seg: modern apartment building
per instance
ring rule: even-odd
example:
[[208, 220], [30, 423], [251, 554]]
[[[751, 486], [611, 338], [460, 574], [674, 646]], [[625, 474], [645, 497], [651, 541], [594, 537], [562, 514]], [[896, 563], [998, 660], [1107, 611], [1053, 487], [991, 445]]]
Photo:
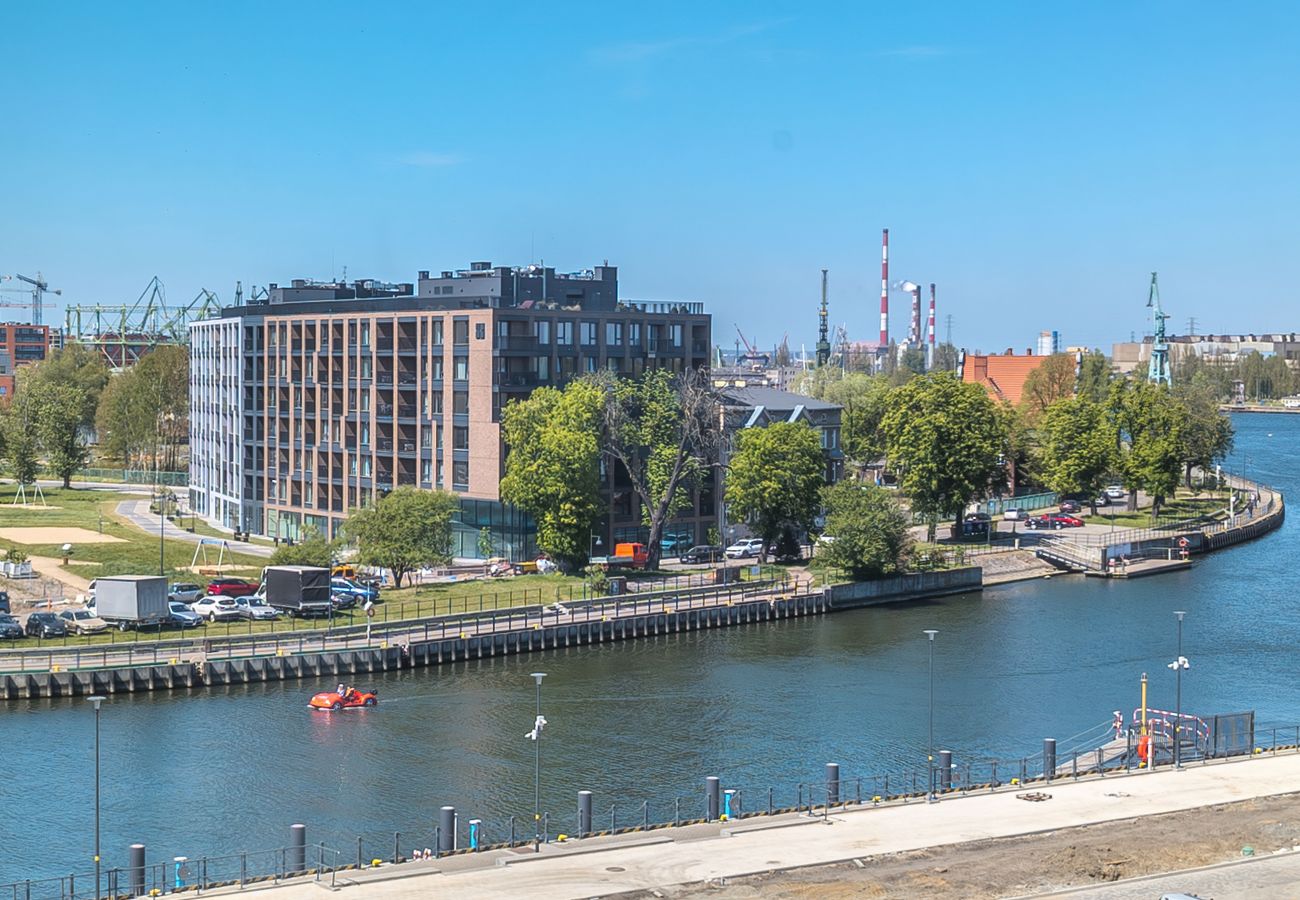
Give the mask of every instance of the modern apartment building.
[[[619, 301], [616, 268], [607, 265], [567, 275], [541, 266], [510, 268], [475, 262], [467, 271], [421, 272], [415, 284], [292, 282], [287, 288], [271, 284], [265, 304], [226, 308], [220, 316], [191, 324], [191, 502], [196, 511], [221, 527], [295, 540], [311, 527], [333, 537], [350, 511], [399, 485], [446, 489], [461, 496], [456, 555], [475, 556], [480, 528], [490, 528], [497, 552], [517, 558], [532, 551], [533, 524], [523, 513], [499, 501], [499, 481], [505, 465], [499, 418], [505, 404], [543, 385], [560, 385], [574, 376], [604, 368], [633, 376], [651, 368], [683, 369], [708, 365], [711, 321], [700, 302]], [[624, 510], [617, 502], [602, 527], [609, 540]]]
[[51, 334], [49, 326], [10, 322], [0, 324], [0, 402], [5, 402], [13, 396], [16, 382], [16, 367], [42, 361], [49, 355], [51, 347]]

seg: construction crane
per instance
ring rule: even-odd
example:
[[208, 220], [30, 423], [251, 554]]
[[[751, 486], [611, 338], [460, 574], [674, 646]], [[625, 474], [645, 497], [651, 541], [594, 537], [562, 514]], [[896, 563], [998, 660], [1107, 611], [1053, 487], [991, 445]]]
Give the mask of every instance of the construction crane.
[[828, 270], [823, 268], [821, 286], [821, 302], [819, 312], [819, 335], [816, 347], [816, 363], [818, 367], [826, 365], [829, 361], [831, 353], [831, 347], [828, 335]]
[[98, 350], [112, 368], [119, 369], [131, 366], [152, 349], [161, 344], [188, 344], [188, 323], [208, 317], [220, 308], [220, 301], [213, 292], [202, 288], [194, 299], [184, 306], [167, 305], [163, 283], [155, 276], [133, 304], [106, 305], [98, 304], [69, 306], [65, 312], [65, 332], [67, 339]]
[[1153, 331], [1153, 341], [1148, 370], [1148, 381], [1158, 384], [1171, 384], [1171, 375], [1169, 363], [1169, 345], [1166, 338], [1166, 320], [1170, 317], [1161, 308], [1157, 279], [1157, 272], [1152, 272], [1147, 308], [1152, 309]]
[[42, 325], [42, 309], [48, 306], [52, 307], [55, 304], [47, 304], [43, 302], [44, 294], [49, 293], [56, 295], [61, 295], [61, 289], [51, 290], [39, 270], [35, 278], [19, 274], [8, 276], [3, 276], [0, 280], [17, 280], [30, 284], [31, 288], [4, 288], [0, 290], [11, 293], [30, 293], [33, 300], [29, 303], [10, 302], [0, 303], [0, 306], [32, 308], [32, 325]]
[[746, 353], [738, 357], [738, 364], [747, 364], [754, 368], [767, 367], [770, 363], [770, 358], [768, 354], [757, 349], [744, 335], [736, 323], [735, 328], [741, 342], [745, 348]]

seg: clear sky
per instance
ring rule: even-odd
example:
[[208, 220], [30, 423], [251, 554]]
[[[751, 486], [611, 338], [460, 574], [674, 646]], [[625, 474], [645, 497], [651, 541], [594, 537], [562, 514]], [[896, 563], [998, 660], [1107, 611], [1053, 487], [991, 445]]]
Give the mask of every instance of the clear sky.
[[[715, 316], [715, 339], [730, 347], [736, 323], [765, 346], [788, 332], [793, 346], [815, 342], [821, 267], [830, 268], [831, 320], [859, 340], [877, 336], [880, 228], [891, 228], [892, 277], [938, 284], [940, 337], [950, 313], [955, 343], [974, 349], [1027, 348], [1041, 329], [1060, 329], [1066, 342], [1103, 346], [1145, 329], [1148, 273], [1156, 269], [1175, 332], [1195, 316], [1198, 331], [1300, 330], [1300, 187], [1300, 3], [895, 3], [525, 3], [9, 3], [0, 8], [0, 273], [40, 271], [74, 303], [132, 301], [156, 273], [175, 303], [208, 288], [230, 303], [237, 278], [250, 285], [339, 275], [413, 281], [417, 270], [543, 261], [565, 272], [609, 261], [618, 266], [625, 297], [704, 300]], [[906, 297], [894, 294], [893, 334], [906, 331]]]

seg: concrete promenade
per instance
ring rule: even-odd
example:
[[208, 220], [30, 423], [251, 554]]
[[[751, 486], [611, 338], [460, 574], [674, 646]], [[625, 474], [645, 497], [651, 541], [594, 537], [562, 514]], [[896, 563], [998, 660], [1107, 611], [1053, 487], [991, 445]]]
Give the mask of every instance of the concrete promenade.
[[[703, 825], [549, 845], [538, 856], [527, 850], [503, 850], [336, 874], [342, 892], [384, 900], [428, 897], [531, 898], [550, 900], [599, 896], [845, 861], [950, 844], [1022, 835], [1289, 793], [1300, 792], [1300, 753], [1289, 753], [1196, 765], [1182, 771], [1167, 770], [1007, 789], [929, 803], [919, 802], [833, 812], [828, 821], [796, 815], [748, 819], [728, 824]], [[306, 882], [284, 884], [258, 892], [274, 900], [292, 900], [319, 896], [321, 886]], [[1026, 802], [1015, 795], [1024, 789], [1051, 794], [1046, 802]]]

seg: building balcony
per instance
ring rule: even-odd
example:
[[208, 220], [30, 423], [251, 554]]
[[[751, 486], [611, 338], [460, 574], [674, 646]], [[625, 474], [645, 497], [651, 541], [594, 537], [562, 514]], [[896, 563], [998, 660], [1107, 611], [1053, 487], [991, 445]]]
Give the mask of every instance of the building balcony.
[[498, 384], [503, 387], [537, 387], [547, 382], [535, 373], [530, 372], [520, 373], [507, 373], [498, 374]]
[[528, 335], [509, 335], [497, 337], [497, 349], [505, 351], [519, 351], [536, 352], [540, 346], [536, 336]]

